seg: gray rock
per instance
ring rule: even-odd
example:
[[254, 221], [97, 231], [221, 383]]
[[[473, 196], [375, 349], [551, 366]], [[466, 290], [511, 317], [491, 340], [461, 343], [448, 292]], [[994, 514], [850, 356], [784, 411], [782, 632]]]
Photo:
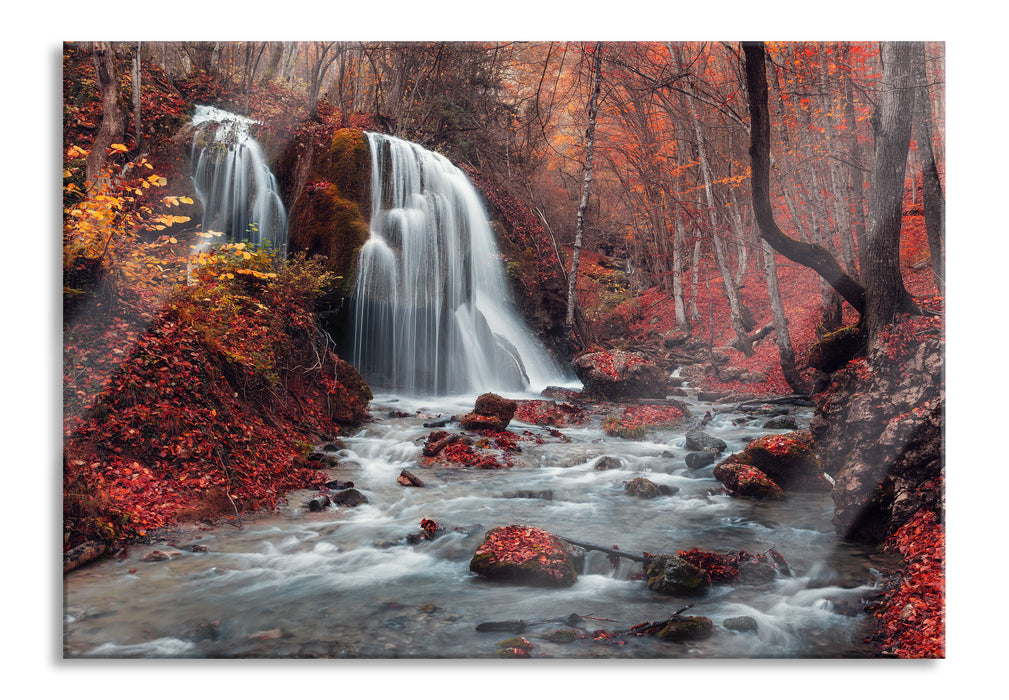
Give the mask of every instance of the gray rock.
[[756, 633], [759, 628], [755, 619], [749, 616], [739, 616], [725, 619], [722, 624], [726, 629], [743, 633]]
[[700, 451], [708, 449], [713, 449], [720, 453], [726, 449], [727, 445], [725, 441], [707, 434], [707, 433], [694, 429], [686, 432], [686, 441], [685, 448], [691, 451]]

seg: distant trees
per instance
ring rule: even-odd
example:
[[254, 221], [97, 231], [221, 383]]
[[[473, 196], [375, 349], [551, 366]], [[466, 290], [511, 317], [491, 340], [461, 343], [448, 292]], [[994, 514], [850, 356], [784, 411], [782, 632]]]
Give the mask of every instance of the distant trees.
[[[196, 76], [228, 86], [232, 108], [268, 112], [297, 108], [305, 119], [319, 110], [345, 124], [366, 123], [440, 151], [491, 176], [496, 185], [531, 204], [555, 239], [558, 260], [576, 291], [585, 270], [573, 260], [574, 249], [605, 252], [627, 281], [618, 292], [632, 299], [647, 288], [671, 297], [677, 326], [698, 326], [708, 318], [699, 298], [720, 294], [731, 311], [724, 329], [745, 352], [756, 327], [766, 324], [775, 301], [770, 272], [788, 271], [781, 258], [812, 268], [823, 280], [822, 333], [841, 324], [842, 301], [862, 314], [870, 284], [892, 292], [887, 307], [911, 308], [898, 286], [903, 251], [893, 230], [894, 210], [910, 179], [920, 178], [929, 256], [919, 247], [904, 264], [930, 264], [940, 292], [943, 280], [943, 198], [942, 44], [887, 45], [882, 53], [871, 43], [797, 42], [760, 44], [762, 77], [751, 59], [755, 44], [622, 42], [600, 44], [598, 55], [576, 42], [286, 42], [144, 42], [142, 59], [159, 63], [170, 80]], [[104, 99], [119, 95], [107, 61], [96, 81]], [[125, 118], [108, 102], [108, 133], [103, 119], [100, 146]], [[907, 148], [897, 133], [909, 136], [914, 160], [905, 168]], [[764, 258], [763, 239], [771, 243], [779, 260]], [[135, 45], [123, 45], [119, 57], [138, 55]], [[755, 95], [764, 102], [757, 119], [751, 115]], [[904, 170], [886, 173], [886, 164], [900, 161]], [[140, 74], [134, 69], [132, 82], [139, 97]], [[94, 148], [95, 168], [107, 148]], [[788, 341], [787, 328], [779, 328], [779, 342]], [[907, 125], [892, 119], [913, 114]], [[597, 111], [585, 109], [595, 94]], [[258, 91], [272, 100], [254, 100]], [[97, 63], [107, 48], [94, 53]]]
[[771, 207], [769, 174], [770, 152], [765, 49], [762, 43], [744, 44], [745, 67], [751, 122], [752, 199], [761, 237], [785, 257], [815, 270], [862, 316], [867, 342], [872, 343], [879, 329], [901, 312], [917, 312], [918, 308], [904, 286], [900, 268], [900, 240], [903, 194], [915, 87], [912, 82], [914, 53], [920, 50], [916, 43], [888, 42], [882, 46], [883, 72], [880, 99], [874, 119], [876, 125], [867, 232], [861, 274], [864, 286], [846, 273], [831, 254], [819, 244], [798, 241], [784, 234], [777, 226]]

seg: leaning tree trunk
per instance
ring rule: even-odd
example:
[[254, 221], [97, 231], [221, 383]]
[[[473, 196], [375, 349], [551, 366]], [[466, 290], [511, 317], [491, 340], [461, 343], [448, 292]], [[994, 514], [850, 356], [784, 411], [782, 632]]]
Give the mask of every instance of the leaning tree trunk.
[[102, 173], [109, 147], [114, 143], [122, 141], [124, 132], [124, 113], [120, 103], [118, 72], [116, 71], [114, 50], [109, 42], [94, 42], [92, 59], [96, 70], [96, 85], [102, 105], [102, 121], [91, 148], [86, 164], [86, 178], [90, 187], [94, 187]]
[[602, 52], [602, 42], [596, 42], [594, 51], [593, 84], [588, 107], [589, 122], [586, 132], [586, 158], [584, 170], [582, 194], [577, 213], [575, 239], [573, 248], [571, 273], [568, 282], [567, 306], [565, 322], [570, 336], [575, 324], [576, 287], [584, 225], [584, 217], [588, 202], [592, 177], [593, 165], [594, 140], [601, 82]]
[[866, 296], [865, 289], [844, 271], [833, 256], [821, 246], [796, 240], [783, 233], [774, 220], [770, 197], [770, 125], [767, 106], [767, 90], [764, 46], [760, 43], [745, 42], [743, 46], [745, 57], [745, 68], [751, 124], [751, 183], [754, 214], [761, 236], [779, 253], [785, 257], [817, 272], [852, 306], [861, 313], [865, 310]]
[[886, 42], [883, 46], [884, 69], [882, 79], [883, 91], [880, 99], [874, 152], [865, 261], [863, 273], [866, 293], [865, 331], [869, 346], [873, 348], [879, 330], [893, 321], [898, 313], [919, 311], [904, 285], [900, 267], [900, 241], [904, 184], [914, 102], [913, 63], [916, 48], [913, 42]]

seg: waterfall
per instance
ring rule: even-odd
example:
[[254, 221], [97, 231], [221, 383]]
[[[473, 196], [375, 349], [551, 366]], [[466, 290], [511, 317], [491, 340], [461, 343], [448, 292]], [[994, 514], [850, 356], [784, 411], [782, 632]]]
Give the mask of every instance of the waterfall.
[[256, 121], [212, 107], [197, 106], [192, 121], [198, 130], [192, 146], [193, 184], [203, 208], [202, 231], [224, 232], [231, 241], [244, 241], [256, 246], [267, 245], [284, 255], [287, 235], [287, 215], [277, 189], [275, 177], [269, 168], [263, 150], [249, 132]]
[[360, 250], [355, 292], [353, 362], [371, 385], [410, 395], [442, 395], [489, 391], [506, 392], [541, 390], [547, 385], [566, 381], [559, 367], [526, 327], [510, 298], [499, 253], [481, 198], [465, 174], [442, 156], [402, 139], [368, 132], [372, 163], [372, 204], [370, 237]]

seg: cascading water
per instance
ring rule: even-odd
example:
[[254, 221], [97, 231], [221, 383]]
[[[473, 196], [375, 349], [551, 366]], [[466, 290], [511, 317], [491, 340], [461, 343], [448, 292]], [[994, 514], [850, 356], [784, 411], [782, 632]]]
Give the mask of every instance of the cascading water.
[[287, 235], [287, 214], [278, 192], [275, 177], [268, 166], [263, 150], [250, 133], [254, 120], [209, 106], [197, 106], [192, 122], [199, 129], [192, 145], [193, 183], [204, 212], [202, 227], [204, 231], [223, 232], [231, 241], [244, 241], [256, 246], [267, 245], [284, 255]]
[[490, 391], [528, 391], [566, 382], [562, 371], [528, 330], [511, 301], [494, 237], [481, 199], [466, 175], [442, 156], [402, 139], [368, 132], [372, 161], [371, 236], [360, 251], [356, 288], [353, 363], [372, 385], [411, 395], [440, 395]]

